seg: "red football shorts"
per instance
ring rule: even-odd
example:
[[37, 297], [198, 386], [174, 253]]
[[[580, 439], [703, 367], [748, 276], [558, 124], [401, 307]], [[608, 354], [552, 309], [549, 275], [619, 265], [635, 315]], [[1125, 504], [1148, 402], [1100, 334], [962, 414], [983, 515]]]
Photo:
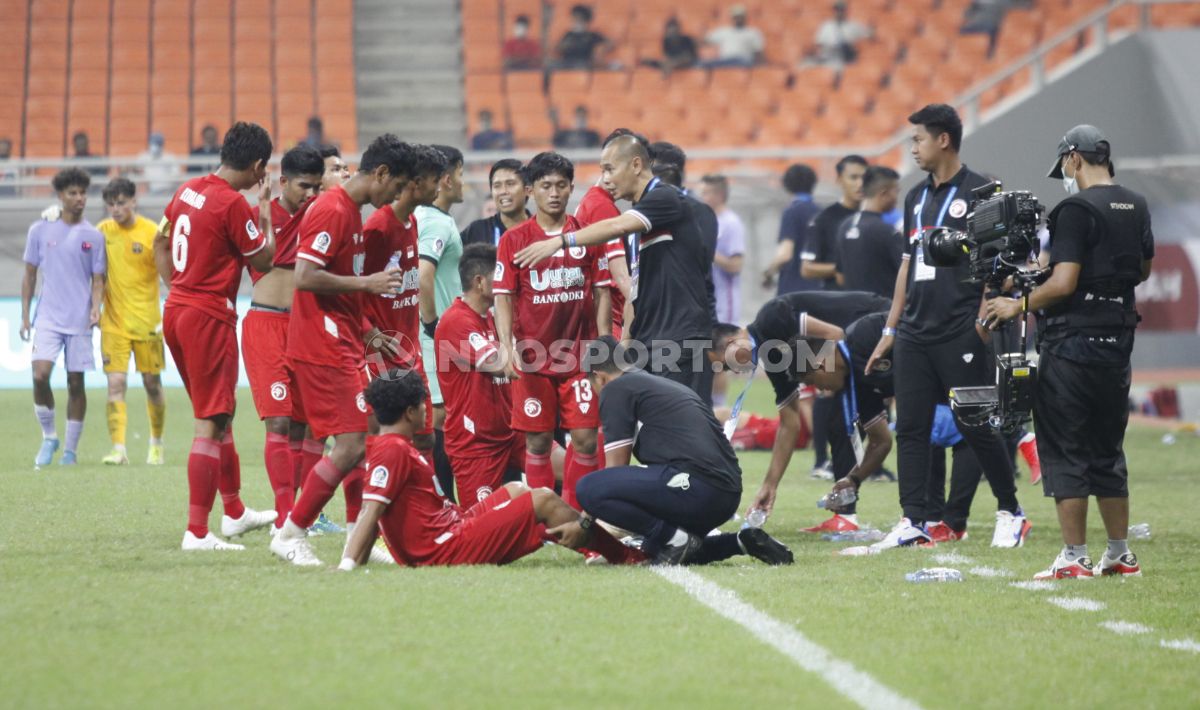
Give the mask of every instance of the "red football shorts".
[[[403, 370], [414, 369], [420, 376], [426, 390], [425, 405], [426, 409], [424, 423], [422, 429], [414, 433], [419, 436], [428, 436], [434, 434], [433, 419], [433, 407], [428, 380], [420, 359], [418, 359], [413, 367], [409, 368], [394, 366], [390, 366], [384, 369], [385, 373], [393, 369], [399, 369]], [[369, 361], [365, 371], [367, 380], [364, 384], [364, 391], [369, 382], [378, 378], [377, 371]], [[373, 414], [373, 409], [367, 404], [367, 414]]]
[[503, 485], [504, 474], [510, 469], [523, 470], [525, 461], [525, 436], [514, 435], [509, 444], [495, 447], [473, 447], [468, 451], [453, 453], [447, 449], [448, 456], [455, 481], [459, 503], [462, 507], [467, 508], [485, 500]]
[[445, 565], [505, 564], [535, 552], [541, 547], [545, 538], [545, 527], [537, 521], [534, 513], [532, 495], [527, 493], [513, 500], [506, 489], [500, 489], [465, 512], [463, 521], [451, 538], [444, 543], [428, 564]]
[[559, 426], [565, 429], [598, 429], [600, 425], [599, 412], [599, 400], [593, 392], [590, 381], [582, 373], [561, 378], [531, 373], [523, 373], [512, 383], [513, 410], [512, 415], [512, 430], [524, 432], [542, 432], [553, 431]]
[[336, 367], [292, 360], [289, 364], [293, 383], [301, 399], [304, 415], [313, 433], [313, 438], [318, 440], [339, 434], [367, 432], [367, 407], [363, 391], [365, 376], [363, 370], [347, 367]]
[[163, 320], [164, 339], [170, 351], [192, 403], [195, 419], [205, 419], [220, 415], [232, 415], [235, 411], [238, 376], [238, 350], [236, 326], [194, 308], [184, 307], [165, 308]]
[[260, 418], [287, 417], [299, 422], [304, 422], [302, 410], [286, 361], [286, 349], [289, 314], [271, 311], [251, 309], [242, 321], [242, 356], [256, 410]]

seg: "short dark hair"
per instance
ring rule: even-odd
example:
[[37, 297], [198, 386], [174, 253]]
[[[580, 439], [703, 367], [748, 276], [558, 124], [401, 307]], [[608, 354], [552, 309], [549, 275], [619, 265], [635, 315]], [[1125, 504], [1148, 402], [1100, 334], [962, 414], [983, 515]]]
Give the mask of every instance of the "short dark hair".
[[386, 166], [392, 177], [411, 177], [413, 153], [411, 146], [403, 142], [396, 136], [390, 133], [385, 133], [375, 138], [363, 154], [359, 166], [360, 172], [373, 172], [380, 166]]
[[207, 124], [202, 127], [201, 132], [202, 136], [206, 131], [212, 131], [213, 133], [217, 133], [217, 128], [212, 124]]
[[411, 408], [419, 406], [426, 399], [426, 388], [420, 375], [414, 370], [391, 369], [381, 376], [371, 381], [364, 393], [365, 400], [372, 408], [379, 423], [383, 425], [395, 424]]
[[803, 164], [793, 164], [787, 168], [783, 176], [783, 186], [791, 194], [811, 193], [814, 189], [817, 181], [816, 173], [810, 166]]
[[610, 374], [631, 368], [626, 356], [626, 348], [611, 335], [606, 334], [587, 343], [582, 360], [581, 369], [590, 374], [601, 372]]
[[712, 337], [714, 350], [718, 351], [722, 351], [730, 339], [737, 335], [741, 330], [740, 326], [730, 323], [717, 323], [713, 328]]
[[445, 156], [447, 163], [446, 171], [452, 170], [464, 164], [464, 158], [462, 152], [458, 149], [452, 146], [437, 144], [433, 144], [433, 147]]
[[235, 170], [247, 170], [260, 161], [269, 161], [273, 150], [272, 141], [266, 129], [255, 123], [239, 122], [233, 124], [224, 137], [220, 152], [221, 163]]
[[525, 167], [528, 183], [532, 185], [542, 179], [551, 175], [559, 175], [573, 182], [575, 172], [573, 163], [564, 156], [555, 152], [549, 151], [540, 153], [534, 156]]
[[665, 141], [658, 141], [648, 145], [650, 161], [650, 166], [652, 174], [664, 181], [677, 187], [682, 187], [685, 175], [687, 157], [685, 151], [675, 144]]
[[894, 182], [898, 181], [900, 177], [897, 171], [885, 166], [875, 165], [868, 168], [865, 172], [863, 178], [862, 188], [864, 196], [873, 197], [879, 193], [883, 188]]
[[468, 245], [463, 249], [459, 262], [458, 271], [462, 288], [464, 292], [469, 290], [473, 281], [476, 276], [483, 275], [494, 272], [496, 263], [496, 249], [493, 245], [485, 243], [474, 243]]
[[642, 135], [628, 128], [621, 127], [613, 130], [602, 142], [601, 148], [607, 147], [609, 143], [623, 136], [631, 136], [641, 144], [649, 153], [650, 145], [648, 140]]
[[324, 172], [324, 160], [319, 150], [309, 145], [302, 144], [294, 147], [285, 153], [281, 160], [280, 166], [283, 175], [292, 178], [301, 175], [314, 175], [321, 176]]
[[725, 175], [721, 174], [707, 174], [701, 177], [701, 183], [712, 186], [720, 189], [725, 199], [728, 199], [729, 193], [729, 182]]
[[411, 170], [410, 179], [420, 179], [430, 175], [434, 175], [439, 177], [447, 171], [447, 161], [445, 155], [434, 147], [429, 145], [413, 145], [414, 155]]
[[577, 16], [589, 22], [593, 20], [594, 14], [592, 9], [590, 6], [583, 4], [575, 4], [570, 11], [571, 16]]
[[1098, 152], [1077, 150], [1075, 152], [1088, 164], [1094, 166], [1107, 166], [1111, 167], [1111, 147], [1109, 141], [1098, 141], [1095, 146], [1100, 149]]
[[923, 126], [932, 135], [936, 137], [942, 134], [948, 134], [951, 148], [956, 152], [960, 151], [963, 132], [963, 125], [958, 113], [954, 108], [946, 104], [930, 104], [910, 115], [908, 119], [909, 123]]
[[527, 178], [522, 165], [520, 161], [514, 158], [506, 158], [497, 161], [490, 167], [488, 184], [490, 185], [493, 180], [496, 173], [502, 170], [506, 170], [514, 172], [524, 185], [528, 183]]
[[520, 14], [515, 17], [514, 24], [521, 24], [530, 25], [530, 18], [524, 14]]
[[102, 198], [106, 204], [112, 204], [120, 197], [133, 198], [136, 194], [136, 186], [132, 181], [125, 177], [116, 177], [107, 183], [102, 191]]
[[325, 144], [319, 147], [319, 152], [323, 160], [329, 157], [341, 157], [340, 149], [337, 146], [329, 144]]
[[315, 128], [323, 132], [323, 123], [322, 119], [318, 116], [315, 115], [310, 117], [307, 121], [307, 127], [311, 129], [311, 128]]
[[78, 186], [86, 190], [90, 185], [90, 175], [80, 168], [72, 167], [61, 169], [52, 180], [53, 189], [57, 192], [61, 192], [70, 187]]
[[840, 159], [836, 165], [836, 175], [841, 176], [848, 165], [858, 165], [864, 168], [869, 167], [869, 163], [863, 156], [856, 154], [849, 154]]

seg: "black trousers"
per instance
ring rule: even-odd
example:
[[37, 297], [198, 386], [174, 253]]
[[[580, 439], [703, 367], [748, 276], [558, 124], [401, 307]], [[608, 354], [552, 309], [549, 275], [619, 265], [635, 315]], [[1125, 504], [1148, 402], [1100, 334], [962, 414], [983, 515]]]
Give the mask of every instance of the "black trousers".
[[952, 447], [952, 465], [950, 475], [950, 496], [946, 498], [946, 449], [939, 446], [931, 447], [931, 464], [926, 515], [928, 521], [942, 521], [958, 532], [965, 529], [973, 501], [982, 473], [977, 457], [969, 445], [964, 440]]
[[812, 430], [812, 439], [815, 456], [815, 465], [819, 466], [829, 460], [830, 428], [829, 422], [830, 412], [834, 406], [832, 402], [834, 398], [817, 396], [813, 399]]
[[1130, 387], [1131, 368], [1128, 363], [1118, 366], [1084, 365], [1044, 352], [1039, 361], [1039, 379], [1034, 408], [1034, 417], [1038, 451], [1043, 474], [1043, 488], [1046, 496], [1055, 498], [1128, 497], [1128, 472], [1123, 446], [1128, 419], [1128, 395]]
[[[995, 384], [995, 365], [986, 346], [972, 326], [949, 341], [929, 345], [915, 343], [897, 338], [893, 351], [897, 419], [896, 428], [900, 501], [904, 516], [919, 524], [926, 521], [931, 455], [930, 437], [936, 405], [947, 402], [949, 389], [961, 386], [979, 386]], [[1001, 509], [1014, 512], [1018, 509], [1013, 463], [1000, 433], [987, 425], [969, 427], [956, 418], [956, 423], [966, 442], [976, 454]]]
[[[688, 346], [702, 341], [698, 338], [691, 341], [672, 341], [679, 349], [679, 355], [672, 355], [673, 348], [655, 347], [648, 346], [649, 360], [645, 369], [652, 373], [682, 384], [695, 392], [707, 406], [712, 407], [712, 393], [714, 374], [712, 367], [703, 348]], [[662, 341], [652, 341], [661, 345]]]
[[[842, 393], [819, 400], [827, 403], [824, 408], [826, 416], [822, 420], [827, 431], [830, 450], [830, 459], [835, 481], [845, 478], [857, 464], [849, 432], [846, 426]], [[856, 514], [857, 502], [843, 508], [845, 514]], [[814, 407], [814, 427], [817, 420], [817, 413]]]

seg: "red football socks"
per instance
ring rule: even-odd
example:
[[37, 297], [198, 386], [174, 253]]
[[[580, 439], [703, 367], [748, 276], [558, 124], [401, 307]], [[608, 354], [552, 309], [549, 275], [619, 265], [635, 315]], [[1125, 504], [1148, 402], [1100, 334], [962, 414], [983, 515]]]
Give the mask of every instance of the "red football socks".
[[276, 515], [275, 524], [276, 529], [281, 527], [292, 507], [295, 494], [294, 484], [293, 457], [291, 443], [286, 435], [267, 432], [264, 455], [267, 474], [274, 493]]
[[310, 439], [305, 439], [302, 444], [301, 451], [301, 466], [296, 483], [297, 490], [301, 489], [304, 481], [304, 476], [315, 467], [318, 462], [324, 456], [324, 442], [320, 440]]
[[597, 469], [598, 458], [596, 453], [584, 454], [576, 450], [567, 462], [564, 471], [562, 491], [562, 498], [573, 508], [580, 509], [575, 494], [576, 485], [581, 478]]
[[245, 514], [245, 508], [240, 498], [240, 460], [234, 442], [232, 433], [227, 429], [221, 441], [220, 448], [220, 470], [217, 482], [226, 515], [234, 519], [239, 519]]
[[526, 451], [525, 473], [527, 485], [531, 488], [547, 487], [553, 490], [555, 482], [554, 474], [549, 454], [536, 454]]
[[188, 530], [199, 539], [208, 536], [208, 517], [211, 512], [217, 489], [217, 480], [221, 466], [221, 445], [214, 439], [196, 437], [193, 441], [192, 449], [189, 455], [187, 469], [189, 493]]
[[356, 523], [363, 504], [362, 497], [366, 479], [365, 461], [354, 468], [347, 477], [343, 479], [342, 484], [346, 510], [346, 520], [348, 524]]
[[332, 497], [344, 476], [328, 457], [322, 457], [305, 477], [303, 488], [291, 512], [291, 521], [301, 528], [306, 529], [314, 523], [322, 510]]

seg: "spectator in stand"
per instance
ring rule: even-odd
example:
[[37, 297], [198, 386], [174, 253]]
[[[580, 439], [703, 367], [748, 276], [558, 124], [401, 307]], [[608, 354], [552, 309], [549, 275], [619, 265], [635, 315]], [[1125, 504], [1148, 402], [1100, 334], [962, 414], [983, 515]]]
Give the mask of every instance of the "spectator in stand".
[[825, 21], [819, 28], [815, 38], [816, 48], [816, 61], [827, 65], [838, 67], [852, 63], [857, 59], [857, 43], [872, 36], [871, 30], [864, 25], [847, 19], [848, 11], [846, 3], [840, 0], [833, 5], [833, 18]]
[[974, 0], [965, 12], [963, 25], [959, 31], [963, 34], [970, 34], [974, 33], [987, 34], [989, 38], [988, 57], [990, 58], [994, 51], [1002, 21], [1010, 5], [1010, 0]]
[[213, 171], [218, 167], [221, 147], [218, 131], [215, 126], [209, 124], [204, 126], [201, 132], [201, 144], [193, 149], [190, 154], [192, 158], [201, 157], [213, 157], [213, 163], [200, 163], [189, 165], [188, 173], [204, 173]]
[[314, 115], [309, 118], [307, 124], [307, 135], [297, 142], [319, 149], [331, 142], [326, 139], [323, 128], [323, 122], [320, 117]]
[[[90, 151], [90, 142], [88, 134], [82, 130], [73, 135], [72, 140], [74, 151], [73, 157], [78, 158], [88, 158], [101, 157], [94, 154]], [[84, 166], [83, 169], [91, 175], [106, 176], [108, 171], [105, 166]]]
[[537, 41], [529, 37], [530, 21], [527, 15], [517, 15], [513, 25], [512, 36], [503, 43], [502, 54], [504, 68], [510, 70], [533, 70], [542, 68], [542, 48]]
[[750, 67], [755, 65], [761, 60], [764, 44], [762, 33], [757, 29], [747, 25], [746, 8], [741, 5], [734, 5], [730, 10], [732, 25], [719, 27], [711, 31], [705, 38], [706, 44], [716, 45], [718, 57], [705, 63], [709, 67]]
[[552, 106], [549, 111], [549, 116], [554, 127], [553, 144], [556, 149], [573, 149], [596, 148], [601, 146], [601, 138], [597, 131], [589, 127], [588, 109], [582, 105], [575, 108], [575, 124], [573, 128], [561, 128], [559, 124], [557, 110]]
[[818, 179], [812, 167], [801, 164], [793, 164], [784, 172], [783, 186], [793, 198], [791, 203], [782, 213], [777, 251], [763, 275], [763, 286], [769, 289], [778, 275], [777, 296], [804, 290], [819, 290], [822, 286], [821, 282], [803, 278], [800, 273], [801, 267], [801, 254], [805, 251], [813, 219], [820, 210], [813, 201], [813, 193]]
[[493, 127], [493, 115], [490, 110], [484, 109], [479, 112], [479, 131], [472, 137], [471, 146], [473, 150], [513, 150], [513, 139], [510, 132], [498, 130]]
[[740, 322], [740, 274], [744, 263], [745, 243], [745, 227], [739, 216], [728, 208], [729, 188], [728, 179], [722, 174], [709, 174], [701, 178], [701, 199], [716, 213], [718, 224], [718, 237], [712, 272], [714, 282], [717, 318], [719, 322]]
[[592, 69], [614, 46], [604, 35], [592, 30], [590, 26], [593, 18], [593, 11], [589, 5], [577, 4], [571, 8], [572, 28], [559, 40], [556, 50], [558, 57], [556, 68], [565, 69]]
[[698, 50], [694, 38], [682, 33], [678, 18], [672, 17], [666, 21], [662, 43], [663, 58], [659, 60], [649, 59], [643, 60], [642, 64], [662, 69], [667, 74], [675, 70], [693, 67], [698, 63]]
[[[7, 166], [0, 164], [0, 196], [12, 196], [16, 194], [16, 188], [12, 185], [5, 184], [16, 180], [16, 172]], [[6, 163], [11, 159], [12, 147], [12, 141], [8, 138], [0, 138], [0, 163]]]
[[142, 177], [147, 186], [149, 192], [153, 194], [164, 194], [173, 192], [177, 186], [179, 169], [178, 162], [175, 157], [164, 152], [164, 138], [161, 132], [152, 132], [149, 138], [147, 150], [138, 156], [138, 163]]

